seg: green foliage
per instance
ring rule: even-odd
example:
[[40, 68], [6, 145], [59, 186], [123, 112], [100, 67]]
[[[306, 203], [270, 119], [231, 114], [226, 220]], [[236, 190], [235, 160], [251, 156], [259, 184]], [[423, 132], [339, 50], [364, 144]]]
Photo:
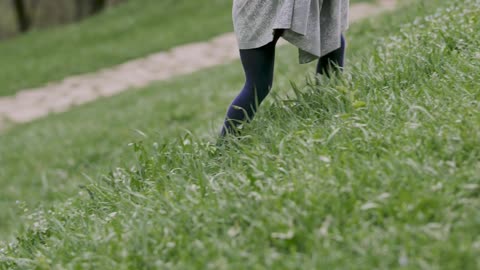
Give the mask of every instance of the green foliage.
[[454, 1], [450, 6], [404, 26], [400, 31], [381, 40], [371, 56], [355, 63], [343, 77], [330, 80], [310, 78], [305, 87], [293, 86], [294, 90], [286, 100], [280, 98], [264, 107], [252, 125], [247, 126], [241, 138], [229, 138], [223, 146], [217, 146], [189, 132], [176, 139], [151, 144], [146, 138], [130, 145], [137, 155], [133, 166], [116, 168], [109, 175], [84, 187], [80, 195], [48, 209], [26, 211], [26, 226], [16, 241], [4, 246], [0, 254], [0, 267], [48, 269], [58, 267], [70, 269], [88, 268], [109, 269], [343, 269], [475, 269], [480, 263], [480, 197], [480, 147], [480, 94], [477, 83], [480, 79], [480, 31], [480, 2], [472, 0]]
[[[63, 201], [77, 194], [79, 185], [84, 185], [88, 178], [97, 179], [113, 167], [131, 167], [131, 150], [125, 145], [141, 135], [147, 144], [177, 136], [188, 129], [202, 137], [216, 135], [227, 105], [237, 93], [243, 82], [243, 76], [239, 60], [231, 64], [209, 69], [190, 75], [155, 84], [139, 91], [130, 91], [114, 97], [97, 101], [62, 114], [52, 116], [24, 125], [19, 125], [0, 135], [0, 180], [2, 187], [0, 191], [0, 239], [6, 239], [12, 235], [12, 230], [17, 230], [18, 216], [24, 211], [24, 207], [17, 207], [15, 203], [18, 199], [27, 204], [26, 208], [30, 209], [40, 204], [47, 207], [58, 201]], [[397, 12], [393, 12], [352, 25], [347, 35], [349, 42], [347, 59], [353, 62], [362, 61], [362, 55], [370, 55], [373, 48], [372, 43], [380, 37], [399, 31], [401, 24], [413, 21], [416, 17], [431, 13], [437, 5], [448, 3], [440, 1], [428, 1], [427, 4], [409, 5]], [[287, 46], [278, 49], [276, 75], [273, 94], [284, 96], [290, 85], [290, 79], [297, 82], [304, 81], [306, 73], [315, 71], [315, 64], [298, 66], [297, 49]], [[138, 129], [150, 135], [145, 138]], [[214, 81], [205, 78], [222, 78]], [[302, 88], [303, 82], [297, 87]]]

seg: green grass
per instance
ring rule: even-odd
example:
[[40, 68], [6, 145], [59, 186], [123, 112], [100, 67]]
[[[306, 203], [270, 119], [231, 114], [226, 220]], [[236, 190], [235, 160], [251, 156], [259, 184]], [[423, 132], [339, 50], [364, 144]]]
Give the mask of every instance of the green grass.
[[[289, 99], [265, 104], [253, 124], [247, 127], [241, 140], [232, 140], [228, 149], [217, 149], [207, 139], [211, 134], [211, 119], [220, 120], [226, 105], [242, 81], [238, 63], [208, 70], [169, 82], [159, 83], [141, 92], [126, 94], [76, 109], [70, 112], [13, 129], [0, 138], [3, 191], [7, 209], [11, 200], [17, 197], [48, 201], [73, 196], [66, 202], [40, 210], [19, 204], [25, 225], [15, 241], [0, 254], [3, 267], [50, 269], [59, 266], [63, 268], [266, 269], [474, 269], [479, 264], [480, 240], [479, 192], [480, 128], [479, 106], [480, 56], [477, 49], [480, 45], [480, 7], [477, 1], [449, 1], [454, 8], [440, 11], [399, 29], [399, 25], [413, 20], [415, 16], [433, 14], [437, 5], [444, 5], [447, 1], [429, 2], [422, 7], [412, 6], [353, 27], [350, 33], [351, 67], [341, 80], [324, 81], [320, 87], [302, 84], [297, 95], [288, 91]], [[309, 65], [302, 68], [289, 64], [297, 59], [295, 49], [280, 49], [276, 89], [288, 90], [288, 78], [299, 82]], [[103, 178], [95, 174], [111, 164], [125, 164]], [[87, 183], [79, 171], [90, 174], [92, 183], [76, 190], [75, 185]], [[121, 144], [137, 140], [130, 148], [136, 151], [135, 160]], [[184, 127], [193, 131], [175, 140]], [[143, 130], [147, 135], [132, 136], [134, 129]], [[371, 48], [371, 37], [376, 37], [378, 48]], [[211, 82], [214, 76], [223, 80]]]
[[[65, 114], [50, 117], [27, 125], [19, 126], [0, 136], [0, 182], [3, 187], [0, 191], [0, 237], [1, 240], [11, 236], [11, 230], [17, 227], [17, 211], [15, 200], [25, 201], [32, 206], [40, 202], [47, 205], [54, 201], [63, 200], [77, 193], [78, 185], [86, 182], [85, 174], [95, 178], [109, 169], [116, 166], [129, 159], [131, 153], [126, 144], [136, 135], [135, 128], [158, 134], [166, 138], [177, 135], [188, 129], [206, 133], [218, 128], [227, 106], [242, 84], [243, 76], [238, 62], [225, 69], [221, 67], [169, 82], [159, 83], [141, 92], [130, 93], [75, 109]], [[296, 50], [283, 48], [278, 64], [276, 85], [279, 90], [289, 88], [289, 79], [302, 80], [307, 70], [312, 71], [312, 66], [301, 67], [289, 63], [297, 63]], [[351, 32], [355, 40], [350, 51], [356, 54], [378, 34], [389, 31], [402, 21], [408, 21], [414, 16], [415, 12], [396, 17], [401, 19], [388, 24], [383, 23], [384, 27], [375, 29], [371, 34], [366, 34], [364, 29], [371, 29], [376, 24], [370, 23], [364, 27], [355, 27], [357, 33]], [[223, 80], [213, 86], [211, 81], [204, 78], [214, 76]]]
[[[0, 193], [0, 239], [6, 239], [12, 235], [11, 231], [17, 227], [19, 213], [14, 201], [24, 201], [31, 207], [40, 203], [49, 206], [52, 202], [65, 200], [78, 193], [78, 185], [87, 183], [86, 175], [97, 180], [105, 171], [129, 162], [132, 150], [126, 146], [129, 141], [135, 140], [136, 129], [152, 134], [151, 142], [159, 136], [166, 139], [179, 135], [187, 129], [208, 136], [217, 131], [227, 106], [242, 85], [243, 75], [238, 61], [232, 65], [211, 69], [167, 82], [158, 83], [140, 92], [132, 92], [77, 108], [64, 114], [52, 116], [26, 125], [18, 126], [0, 136], [0, 182], [2, 186]], [[350, 39], [349, 52], [353, 56], [359, 57], [372, 51], [372, 40], [398, 30], [401, 24], [408, 22], [436, 6], [433, 1], [427, 7], [413, 6], [395, 15], [388, 15], [352, 27], [348, 35]], [[289, 80], [302, 81], [307, 71], [314, 71], [314, 66], [299, 66], [291, 63], [297, 63], [297, 51], [292, 48], [281, 48], [277, 64], [276, 91], [289, 89]], [[222, 78], [217, 83], [204, 78]]]

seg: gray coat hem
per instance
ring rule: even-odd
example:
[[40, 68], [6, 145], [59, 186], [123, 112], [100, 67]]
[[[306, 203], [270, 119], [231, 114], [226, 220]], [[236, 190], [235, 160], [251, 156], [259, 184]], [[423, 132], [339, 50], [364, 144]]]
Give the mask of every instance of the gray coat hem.
[[[244, 42], [238, 42], [239, 50], [245, 50], [258, 48], [264, 46], [268, 44], [274, 40], [274, 35], [273, 33], [261, 37], [254, 41]], [[299, 48], [299, 64], [306, 64], [310, 62], [314, 61], [331, 52], [341, 47], [340, 42], [337, 47], [332, 48], [331, 50], [327, 51], [322, 55], [318, 54], [314, 54], [306, 51]], [[294, 39], [293, 41], [285, 34], [281, 37], [292, 45], [297, 46]]]

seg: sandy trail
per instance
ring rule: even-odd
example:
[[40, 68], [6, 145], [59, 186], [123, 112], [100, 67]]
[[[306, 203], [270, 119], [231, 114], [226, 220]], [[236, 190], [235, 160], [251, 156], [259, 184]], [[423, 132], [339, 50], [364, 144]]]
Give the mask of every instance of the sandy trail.
[[[168, 51], [154, 54], [95, 72], [66, 78], [60, 82], [56, 82], [37, 88], [19, 91], [16, 95], [7, 97], [0, 97], [0, 130], [4, 129], [15, 124], [29, 122], [46, 116], [52, 113], [59, 113], [64, 112], [75, 106], [91, 102], [103, 97], [109, 97], [131, 89], [144, 87], [156, 81], [166, 80], [176, 76], [188, 74], [206, 68], [227, 63], [238, 58], [238, 49], [234, 33], [227, 33], [205, 42], [193, 43], [176, 47]], [[381, 13], [383, 11], [395, 9], [396, 0], [381, 0], [376, 5], [364, 3], [352, 5], [350, 12], [350, 23]], [[188, 59], [189, 65], [183, 65]], [[282, 41], [280, 45], [287, 43]]]

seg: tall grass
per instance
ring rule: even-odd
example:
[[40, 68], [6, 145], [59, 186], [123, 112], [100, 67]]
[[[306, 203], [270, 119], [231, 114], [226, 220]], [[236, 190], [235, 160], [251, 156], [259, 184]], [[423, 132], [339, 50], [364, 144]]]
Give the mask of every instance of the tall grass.
[[[149, 135], [148, 143], [160, 137], [167, 138], [178, 136], [186, 129], [201, 136], [210, 136], [217, 133], [227, 106], [243, 83], [243, 75], [239, 60], [233, 63], [201, 71], [194, 74], [154, 84], [139, 91], [129, 91], [120, 95], [75, 108], [65, 113], [55, 115], [23, 125], [18, 125], [0, 135], [0, 227], [0, 239], [4, 240], [12, 236], [12, 230], [17, 230], [18, 214], [17, 200], [24, 202], [28, 208], [41, 204], [47, 207], [57, 201], [63, 201], [78, 193], [78, 185], [86, 183], [85, 175], [96, 179], [112, 168], [131, 165], [131, 149], [126, 146], [128, 142], [134, 140], [138, 129]], [[434, 7], [448, 3], [444, 0], [440, 0], [405, 6], [397, 11], [388, 13], [352, 25], [347, 34], [349, 41], [347, 59], [351, 62], [357, 62], [364, 54], [370, 54], [373, 48], [372, 42], [382, 36], [397, 32], [402, 24], [412, 21], [415, 17], [434, 12]], [[308, 65], [295, 65], [298, 61], [297, 50], [289, 45], [277, 50], [276, 74], [273, 92], [282, 95], [290, 90], [290, 80], [301, 83], [299, 87], [304, 85], [305, 74], [315, 70], [315, 63]]]
[[479, 107], [480, 56], [477, 49], [480, 45], [480, 1], [452, 1], [451, 6], [403, 27], [401, 31], [382, 40], [372, 56], [359, 62], [342, 78], [317, 83], [312, 79], [287, 100], [279, 100], [264, 107], [254, 123], [247, 126], [241, 138], [231, 138], [223, 148], [189, 134], [175, 140], [160, 141], [152, 145], [136, 142], [130, 145], [136, 153], [136, 166], [116, 169], [102, 179], [84, 187], [81, 195], [49, 209], [26, 211], [25, 228], [15, 241], [3, 248], [0, 254], [3, 270], [9, 267], [46, 269], [53, 268], [81, 268], [124, 269], [139, 268], [190, 269], [475, 269], [479, 265], [480, 241], [480, 178], [480, 122]]

